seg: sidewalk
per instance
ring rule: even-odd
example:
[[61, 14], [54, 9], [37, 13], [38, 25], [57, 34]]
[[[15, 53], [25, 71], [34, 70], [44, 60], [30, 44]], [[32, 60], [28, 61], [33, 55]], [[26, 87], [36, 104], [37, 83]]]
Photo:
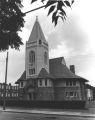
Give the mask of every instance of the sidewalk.
[[54, 109], [34, 109], [30, 108], [32, 109], [24, 108], [26, 109], [20, 108], [6, 108], [6, 110], [2, 110], [4, 109], [0, 107], [0, 111], [2, 112], [6, 112], [19, 113], [34, 114], [42, 114], [55, 115], [68, 116], [83, 117], [88, 117], [95, 118], [95, 113], [89, 113], [85, 111], [84, 112], [76, 110], [68, 110]]

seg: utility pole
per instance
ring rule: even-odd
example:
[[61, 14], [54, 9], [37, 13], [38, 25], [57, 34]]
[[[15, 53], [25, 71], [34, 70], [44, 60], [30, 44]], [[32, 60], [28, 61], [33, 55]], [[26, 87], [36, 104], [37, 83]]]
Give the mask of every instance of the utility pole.
[[3, 98], [3, 110], [7, 109], [6, 108], [6, 91], [7, 79], [7, 75], [8, 63], [8, 50], [7, 52], [6, 63], [5, 76], [4, 91]]

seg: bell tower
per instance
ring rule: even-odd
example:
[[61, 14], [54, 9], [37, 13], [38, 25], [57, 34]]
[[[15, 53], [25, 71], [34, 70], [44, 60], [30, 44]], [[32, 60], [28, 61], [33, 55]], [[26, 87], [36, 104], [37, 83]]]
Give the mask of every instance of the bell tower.
[[37, 16], [31, 33], [29, 39], [26, 43], [26, 47], [25, 62], [26, 78], [28, 78], [37, 77], [41, 69], [44, 68], [48, 71], [46, 72], [49, 72], [49, 55], [48, 48], [48, 44], [46, 40], [42, 30], [39, 22], [38, 18]]

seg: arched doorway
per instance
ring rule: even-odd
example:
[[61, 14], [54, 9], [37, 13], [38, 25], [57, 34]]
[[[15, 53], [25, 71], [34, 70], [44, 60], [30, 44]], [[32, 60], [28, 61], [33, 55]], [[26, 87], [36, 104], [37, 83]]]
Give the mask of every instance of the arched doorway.
[[37, 86], [35, 82], [31, 80], [29, 81], [27, 81], [27, 83], [25, 87], [25, 99], [28, 100], [36, 100], [37, 90]]
[[27, 100], [35, 100], [35, 88], [34, 90], [33, 86], [29, 86], [27, 89]]

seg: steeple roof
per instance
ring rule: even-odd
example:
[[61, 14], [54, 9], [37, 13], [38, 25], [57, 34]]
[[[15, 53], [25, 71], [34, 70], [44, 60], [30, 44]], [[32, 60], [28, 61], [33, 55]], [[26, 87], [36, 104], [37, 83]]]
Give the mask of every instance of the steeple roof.
[[46, 42], [45, 37], [41, 28], [38, 18], [38, 17], [37, 15], [35, 22], [31, 33], [29, 38], [28, 42], [33, 42], [39, 40], [43, 40], [41, 41]]
[[38, 78], [53, 78], [52, 75], [47, 72], [45, 68], [42, 68], [38, 76]]

